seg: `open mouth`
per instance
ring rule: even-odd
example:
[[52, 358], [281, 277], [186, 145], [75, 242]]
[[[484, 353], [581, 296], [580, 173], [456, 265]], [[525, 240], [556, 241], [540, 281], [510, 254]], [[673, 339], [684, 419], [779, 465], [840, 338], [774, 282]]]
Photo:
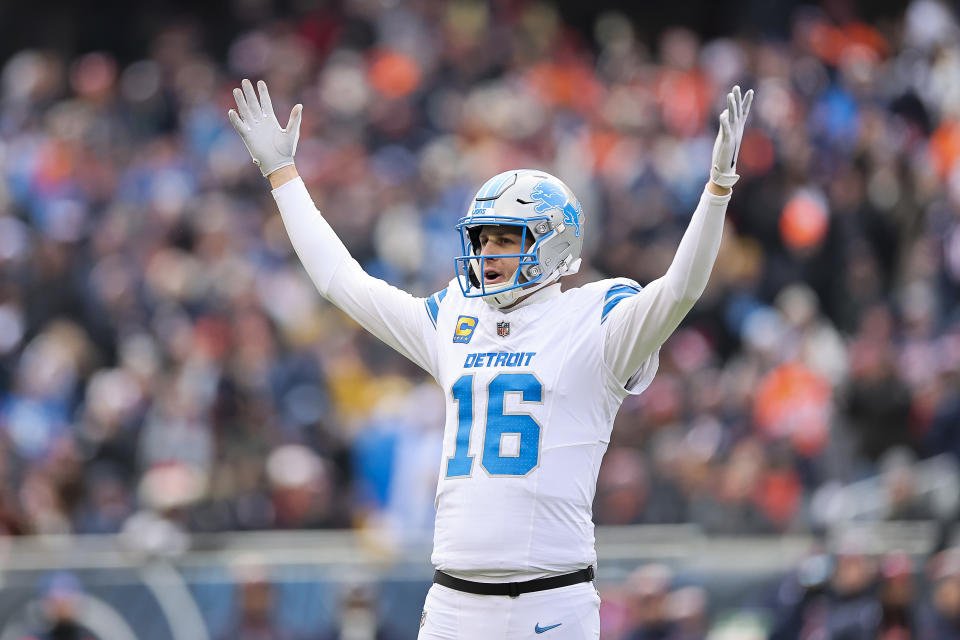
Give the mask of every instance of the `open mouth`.
[[488, 268], [484, 270], [484, 284], [487, 285], [495, 284], [506, 281], [507, 277], [495, 269]]

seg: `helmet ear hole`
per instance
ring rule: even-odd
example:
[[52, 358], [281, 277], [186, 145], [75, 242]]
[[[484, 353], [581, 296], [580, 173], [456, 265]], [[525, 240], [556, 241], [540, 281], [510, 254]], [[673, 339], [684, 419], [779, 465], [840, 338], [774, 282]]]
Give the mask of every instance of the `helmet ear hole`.
[[480, 255], [480, 241], [479, 239], [481, 228], [480, 226], [475, 226], [466, 229], [472, 246], [475, 254]]
[[469, 268], [467, 269], [469, 278], [472, 286], [479, 288], [481, 288], [481, 283], [478, 274], [479, 267], [475, 267], [474, 261], [471, 261]]

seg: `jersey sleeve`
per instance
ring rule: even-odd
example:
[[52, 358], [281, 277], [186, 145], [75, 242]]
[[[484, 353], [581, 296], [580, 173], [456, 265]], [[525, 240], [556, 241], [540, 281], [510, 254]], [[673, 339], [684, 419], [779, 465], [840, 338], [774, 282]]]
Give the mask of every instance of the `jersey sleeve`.
[[437, 373], [436, 321], [446, 289], [426, 298], [418, 298], [366, 273], [349, 252], [317, 209], [300, 177], [272, 190], [292, 244], [307, 273], [321, 294], [367, 330], [435, 377]]
[[659, 348], [673, 332], [705, 289], [720, 245], [725, 213], [730, 196], [717, 196], [704, 191], [671, 264], [664, 276], [643, 287], [634, 282], [622, 279], [614, 280], [605, 293], [600, 311], [605, 361], [615, 377], [631, 393], [639, 393], [649, 385], [657, 368]]

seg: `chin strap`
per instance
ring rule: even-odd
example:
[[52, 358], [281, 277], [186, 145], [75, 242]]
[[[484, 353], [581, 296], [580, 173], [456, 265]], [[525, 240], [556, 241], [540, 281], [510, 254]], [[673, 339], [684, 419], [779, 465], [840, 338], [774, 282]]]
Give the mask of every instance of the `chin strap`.
[[[501, 309], [516, 302], [519, 297], [531, 294], [557, 281], [562, 276], [578, 273], [582, 261], [579, 257], [571, 262], [569, 254], [560, 264], [557, 269], [552, 272], [542, 281], [527, 287], [521, 287], [508, 290], [501, 293], [493, 292], [481, 297], [486, 302], [496, 308]], [[514, 278], [515, 273], [501, 286], [505, 286]]]

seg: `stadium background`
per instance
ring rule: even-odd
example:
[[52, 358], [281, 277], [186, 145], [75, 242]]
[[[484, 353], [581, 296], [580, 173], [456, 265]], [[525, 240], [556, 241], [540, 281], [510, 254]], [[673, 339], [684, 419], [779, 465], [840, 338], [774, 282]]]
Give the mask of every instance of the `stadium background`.
[[960, 317], [960, 34], [957, 7], [928, 0], [875, 2], [421, 2], [237, 0], [207, 3], [56, 2], [0, 4], [0, 525], [0, 639], [75, 637], [68, 622], [50, 631], [49, 617], [81, 619], [100, 639], [322, 638], [413, 638], [429, 579], [428, 554], [442, 406], [435, 384], [319, 299], [295, 259], [264, 182], [224, 116], [239, 78], [266, 79], [281, 114], [297, 101], [306, 107], [297, 166], [327, 217], [367, 270], [421, 296], [445, 286], [457, 246], [452, 226], [479, 183], [509, 166], [543, 166], [566, 179], [586, 205], [588, 265], [580, 280], [618, 274], [646, 282], [663, 273], [704, 182], [722, 94], [735, 82], [757, 90], [722, 250], [707, 292], [664, 349], [655, 385], [621, 410], [598, 484], [596, 505], [604, 638], [960, 638], [960, 556], [952, 549], [960, 488]]

